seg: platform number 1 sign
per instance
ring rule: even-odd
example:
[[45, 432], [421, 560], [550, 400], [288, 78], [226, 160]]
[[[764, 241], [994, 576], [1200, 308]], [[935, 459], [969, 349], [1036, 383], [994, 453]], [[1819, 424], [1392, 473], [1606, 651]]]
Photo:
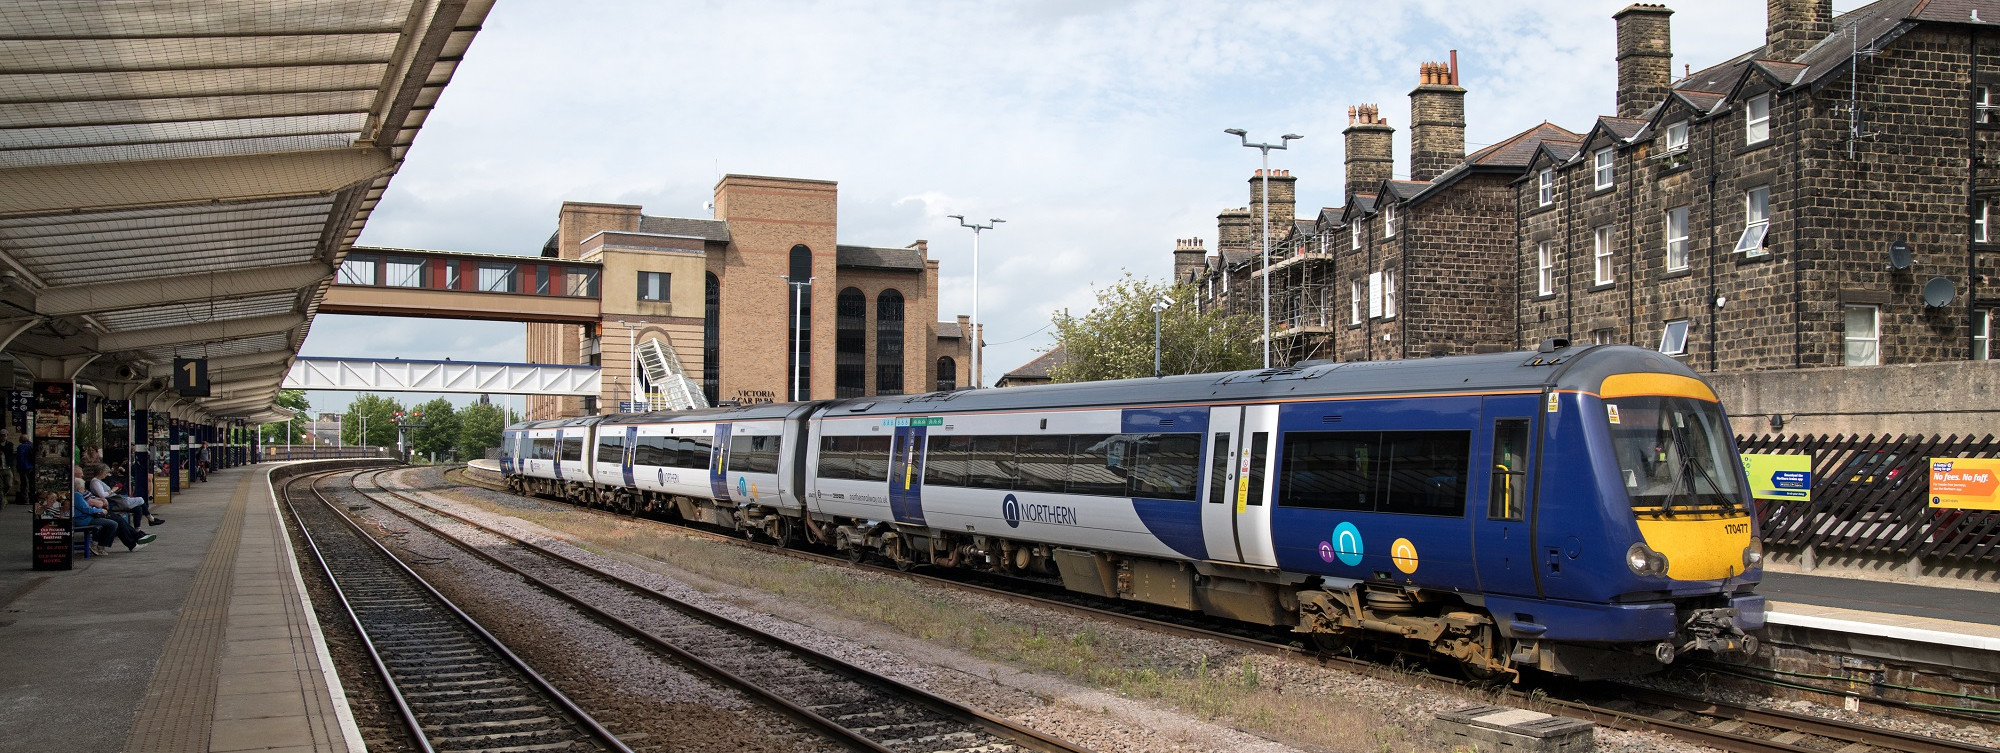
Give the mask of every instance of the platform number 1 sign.
[[182, 397], [210, 397], [210, 383], [208, 377], [207, 359], [195, 358], [174, 358], [173, 388]]

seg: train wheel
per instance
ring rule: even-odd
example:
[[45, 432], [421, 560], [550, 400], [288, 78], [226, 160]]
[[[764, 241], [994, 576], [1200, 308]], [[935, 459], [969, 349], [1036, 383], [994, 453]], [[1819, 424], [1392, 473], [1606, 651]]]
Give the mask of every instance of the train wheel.
[[1361, 643], [1360, 638], [1344, 633], [1311, 633], [1311, 639], [1314, 648], [1327, 656], [1342, 657], [1352, 657], [1356, 655]]
[[773, 528], [775, 545], [780, 548], [789, 548], [794, 544], [793, 539], [795, 532], [793, 518], [780, 515], [775, 522]]

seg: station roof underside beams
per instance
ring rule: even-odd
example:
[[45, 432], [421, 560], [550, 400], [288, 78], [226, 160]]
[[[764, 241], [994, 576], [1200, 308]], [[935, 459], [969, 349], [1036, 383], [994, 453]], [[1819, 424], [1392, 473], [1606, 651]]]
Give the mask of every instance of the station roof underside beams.
[[174, 357], [208, 357], [213, 395], [180, 404], [194, 416], [254, 421], [282, 417], [272, 403], [333, 277], [483, 22], [493, 0], [274, 0], [252, 3], [170, 0], [120, 4], [82, 0], [0, 4], [0, 347], [37, 379], [78, 379], [113, 397], [161, 398]]

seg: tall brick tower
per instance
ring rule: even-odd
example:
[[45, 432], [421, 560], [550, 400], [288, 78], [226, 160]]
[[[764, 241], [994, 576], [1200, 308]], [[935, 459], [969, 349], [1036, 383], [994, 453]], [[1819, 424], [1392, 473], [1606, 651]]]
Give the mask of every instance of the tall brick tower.
[[[1671, 94], [1672, 74], [1670, 20], [1673, 11], [1660, 4], [1639, 3], [1627, 7], [1613, 16], [1616, 23], [1618, 77], [1615, 113], [1622, 118], [1635, 118]], [[1774, 8], [1783, 0], [1770, 0]]]
[[1793, 61], [1833, 31], [1832, 0], [1767, 0], [1767, 41], [1763, 59]]
[[1349, 127], [1343, 131], [1344, 139], [1345, 194], [1349, 196], [1374, 189], [1377, 185], [1393, 176], [1393, 128], [1380, 116], [1377, 106], [1372, 103], [1349, 107]]
[[[1290, 175], [1289, 170], [1269, 170], [1269, 230], [1273, 243], [1289, 234], [1296, 210], [1296, 178]], [[1249, 182], [1251, 213], [1251, 232], [1249, 245], [1262, 247], [1266, 216], [1264, 202], [1265, 170], [1255, 170]]]
[[1412, 146], [1410, 179], [1416, 181], [1430, 181], [1463, 160], [1465, 152], [1465, 121], [1464, 101], [1466, 90], [1459, 86], [1455, 49], [1449, 63], [1421, 63], [1419, 85], [1410, 93]]
[[1172, 283], [1177, 285], [1189, 282], [1192, 276], [1206, 268], [1206, 251], [1201, 238], [1189, 238], [1185, 239], [1177, 239], [1177, 245], [1174, 251], [1174, 270]]

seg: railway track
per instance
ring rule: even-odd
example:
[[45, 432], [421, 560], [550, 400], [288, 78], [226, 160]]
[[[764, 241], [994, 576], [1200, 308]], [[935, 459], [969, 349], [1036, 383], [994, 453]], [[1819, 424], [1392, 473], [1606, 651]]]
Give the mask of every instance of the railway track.
[[328, 473], [302, 480], [317, 500], [295, 505], [290, 482], [283, 486], [283, 499], [344, 610], [359, 633], [361, 641], [417, 749], [424, 751], [520, 750], [633, 752], [539, 675], [485, 629], [341, 514], [318, 486]]
[[[1506, 702], [1548, 713], [1589, 720], [1614, 729], [1655, 732], [1734, 753], [2000, 753], [1998, 748], [1911, 734], [1845, 721], [1746, 706], [1618, 683], [1587, 683], [1568, 688], [1529, 690], [1509, 688], [1502, 693]], [[1233, 628], [1198, 615], [1166, 614], [1148, 607], [1119, 604], [1108, 608], [1068, 592], [1039, 595], [952, 578], [864, 563], [795, 548], [779, 547], [689, 526], [674, 526], [686, 533], [839, 567], [860, 567], [885, 574], [1173, 635], [1217, 641], [1239, 649], [1327, 663], [1358, 674], [1409, 682], [1412, 675], [1371, 661], [1325, 654], [1290, 642], [1283, 636]], [[503, 487], [472, 479], [461, 470], [445, 474], [445, 480], [512, 495]], [[1470, 695], [1478, 688], [1446, 678], [1427, 676], [1426, 681], [1459, 686]], [[566, 508], [623, 519], [632, 517], [566, 504]], [[1487, 692], [1478, 694], [1483, 701], [1493, 697]]]
[[[356, 489], [385, 509], [516, 575], [710, 676], [752, 695], [795, 719], [859, 750], [901, 753], [1039, 751], [1043, 753], [1081, 753], [1087, 749], [904, 684], [631, 581], [568, 554], [428, 504], [379, 483], [364, 489], [357, 474]], [[446, 528], [454, 523], [506, 541], [510, 546], [498, 549], [468, 545]], [[388, 471], [374, 471], [373, 481]], [[388, 504], [385, 496], [403, 504]]]

